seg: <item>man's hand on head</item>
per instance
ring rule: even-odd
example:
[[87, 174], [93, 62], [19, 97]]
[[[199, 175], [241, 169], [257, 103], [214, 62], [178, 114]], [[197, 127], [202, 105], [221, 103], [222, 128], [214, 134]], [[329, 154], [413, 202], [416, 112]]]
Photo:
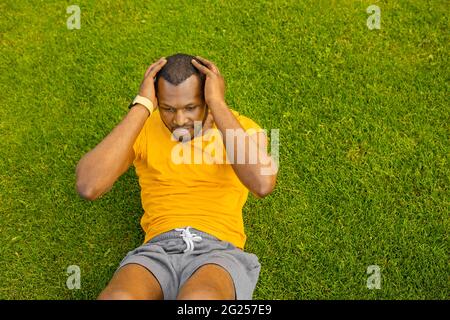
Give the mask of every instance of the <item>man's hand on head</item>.
[[157, 108], [158, 102], [156, 97], [154, 81], [156, 75], [162, 68], [166, 64], [167, 60], [163, 57], [157, 61], [150, 66], [145, 73], [144, 78], [141, 83], [139, 91], [139, 95], [147, 98], [151, 100], [153, 104], [154, 108]]
[[[225, 81], [219, 70], [215, 64], [208, 60], [199, 56], [196, 56], [195, 59], [192, 59], [192, 64], [202, 73], [206, 75], [205, 86], [204, 90], [205, 100], [208, 106], [214, 107], [214, 105], [219, 104], [225, 103]], [[201, 63], [195, 60], [198, 59]]]

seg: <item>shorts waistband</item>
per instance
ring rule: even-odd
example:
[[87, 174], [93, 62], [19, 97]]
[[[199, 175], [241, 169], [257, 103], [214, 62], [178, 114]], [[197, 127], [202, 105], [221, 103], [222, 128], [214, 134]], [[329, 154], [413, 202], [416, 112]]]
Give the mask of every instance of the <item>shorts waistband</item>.
[[[180, 238], [182, 234], [182, 231], [177, 231], [176, 229], [172, 229], [171, 231], [165, 232], [154, 237], [148, 241], [148, 243], [152, 243], [165, 240], [172, 239]], [[209, 234], [194, 228], [190, 227], [183, 227], [183, 229], [189, 228], [189, 231], [193, 234], [200, 236], [201, 238], [213, 240], [219, 240], [219, 239]]]

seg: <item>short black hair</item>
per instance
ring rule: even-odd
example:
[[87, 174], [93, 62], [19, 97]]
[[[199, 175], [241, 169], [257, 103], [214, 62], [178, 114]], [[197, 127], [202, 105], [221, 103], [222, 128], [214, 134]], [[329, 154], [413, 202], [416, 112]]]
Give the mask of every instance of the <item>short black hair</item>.
[[204, 86], [205, 82], [205, 75], [199, 71], [192, 64], [192, 58], [202, 64], [199, 60], [194, 58], [194, 56], [181, 53], [176, 54], [166, 58], [167, 62], [161, 70], [157, 74], [155, 78], [155, 92], [157, 96], [158, 90], [158, 81], [160, 76], [171, 84], [176, 86], [183, 82], [187, 79], [194, 74], [199, 77], [202, 93], [203, 93]]

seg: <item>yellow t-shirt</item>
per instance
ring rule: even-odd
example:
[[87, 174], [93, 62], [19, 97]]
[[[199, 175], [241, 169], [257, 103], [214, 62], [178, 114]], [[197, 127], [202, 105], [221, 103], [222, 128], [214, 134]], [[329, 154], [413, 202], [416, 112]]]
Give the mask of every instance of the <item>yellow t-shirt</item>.
[[[222, 139], [218, 135], [219, 130], [214, 126], [202, 136], [197, 136], [189, 142], [183, 143], [172, 140], [170, 132], [160, 118], [159, 110], [156, 110], [146, 121], [133, 146], [136, 156], [134, 162], [141, 189], [141, 201], [144, 212], [141, 221], [141, 226], [146, 234], [145, 242], [158, 235], [173, 229], [188, 226], [210, 234], [221, 240], [230, 242], [239, 248], [244, 249], [246, 238], [244, 230], [242, 214], [242, 208], [247, 199], [248, 190], [240, 181], [234, 172], [232, 166], [226, 160], [226, 154]], [[262, 130], [254, 121], [231, 110], [241, 125], [249, 134]]]

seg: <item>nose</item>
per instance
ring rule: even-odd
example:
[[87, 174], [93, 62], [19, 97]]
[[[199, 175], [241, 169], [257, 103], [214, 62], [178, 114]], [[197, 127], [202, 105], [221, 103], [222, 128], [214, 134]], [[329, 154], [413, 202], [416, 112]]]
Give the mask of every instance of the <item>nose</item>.
[[185, 115], [183, 110], [177, 110], [174, 118], [175, 124], [179, 127], [183, 126], [188, 122], [188, 118]]

